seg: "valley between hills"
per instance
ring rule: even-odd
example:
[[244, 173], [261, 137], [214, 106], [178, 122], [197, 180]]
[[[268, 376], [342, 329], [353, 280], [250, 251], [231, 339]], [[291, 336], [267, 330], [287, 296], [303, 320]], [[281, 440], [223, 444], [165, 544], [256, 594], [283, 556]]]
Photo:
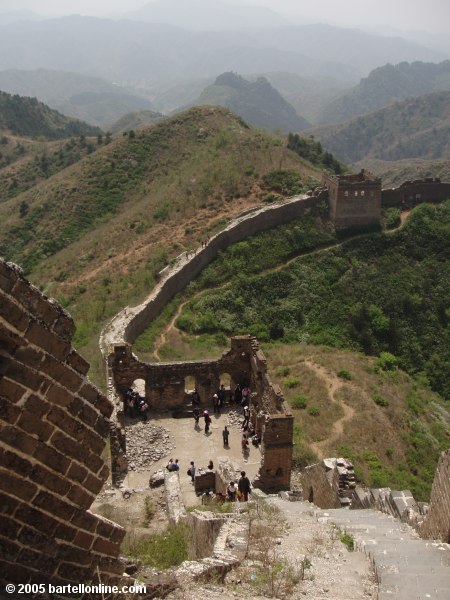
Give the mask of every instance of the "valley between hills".
[[[193, 281], [180, 301], [174, 300], [134, 345], [144, 357], [175, 360], [219, 355], [231, 334], [252, 333], [263, 342], [274, 377], [296, 409], [296, 463], [300, 468], [326, 450], [354, 458], [362, 480], [375, 485], [390, 481], [414, 490], [418, 497], [426, 497], [439, 451], [447, 446], [448, 406], [434, 392], [448, 396], [448, 367], [445, 302], [450, 279], [445, 261], [449, 211], [444, 206], [416, 208], [403, 229], [388, 234], [374, 233], [340, 242], [327, 218], [308, 217], [232, 246]], [[199, 247], [202, 241], [223, 228], [230, 219], [249, 208], [303, 192], [317, 185], [321, 176], [321, 147], [310, 140], [301, 147], [313, 164], [289, 148], [285, 138], [253, 129], [226, 108], [207, 106], [194, 108], [137, 131], [115, 136], [99, 134], [45, 143], [10, 135], [3, 145], [8, 164], [1, 169], [0, 245], [3, 255], [24, 267], [26, 275], [48, 295], [55, 297], [74, 317], [77, 327], [73, 343], [91, 363], [90, 376], [100, 387], [104, 386], [97, 339], [104, 324], [125, 306], [138, 304], [158, 281], [158, 273], [181, 253]], [[410, 375], [372, 373], [376, 356], [389, 351]], [[332, 395], [331, 404], [319, 390], [346, 365], [353, 363], [355, 372]], [[361, 450], [358, 419], [368, 411], [374, 432]], [[152, 356], [152, 344], [168, 322], [172, 322], [164, 342]], [[311, 359], [329, 369], [326, 376], [306, 366]], [[344, 407], [358, 408], [352, 418], [340, 426]], [[298, 354], [298, 361], [284, 363], [280, 357]], [[365, 403], [354, 406], [356, 395]], [[328, 358], [340, 366], [330, 368]], [[440, 272], [439, 285], [432, 275]]]

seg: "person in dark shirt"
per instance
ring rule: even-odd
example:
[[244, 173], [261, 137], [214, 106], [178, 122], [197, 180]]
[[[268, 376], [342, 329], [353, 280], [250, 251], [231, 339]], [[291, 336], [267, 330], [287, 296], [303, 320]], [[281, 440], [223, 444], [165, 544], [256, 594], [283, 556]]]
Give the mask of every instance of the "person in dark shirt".
[[241, 476], [238, 482], [239, 500], [242, 501], [248, 501], [248, 497], [251, 492], [251, 488], [250, 481], [246, 475], [246, 471], [241, 471]]

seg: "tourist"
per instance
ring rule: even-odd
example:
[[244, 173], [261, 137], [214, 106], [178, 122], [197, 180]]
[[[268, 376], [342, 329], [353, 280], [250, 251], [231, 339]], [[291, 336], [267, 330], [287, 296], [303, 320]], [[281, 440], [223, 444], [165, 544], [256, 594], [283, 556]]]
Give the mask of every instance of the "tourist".
[[212, 421], [208, 411], [206, 409], [203, 414], [205, 425], [204, 431], [206, 435], [207, 433], [208, 435], [209, 431], [210, 425]]
[[250, 482], [247, 476], [245, 471], [241, 471], [241, 477], [238, 482], [239, 500], [242, 501], [248, 501], [248, 497], [251, 492], [251, 487]]
[[219, 398], [217, 393], [216, 392], [213, 396], [213, 410], [214, 414], [220, 414], [219, 402]]
[[191, 478], [191, 482], [194, 483], [195, 481], [195, 476], [196, 468], [194, 462], [195, 461], [190, 461], [190, 467], [187, 472], [187, 473]]
[[212, 460], [210, 460], [207, 467], [209, 470], [213, 470], [214, 469], [214, 465]]
[[193, 412], [193, 414], [195, 422], [195, 427], [197, 428], [199, 424], [200, 414], [200, 410], [198, 407], [194, 407]]
[[244, 430], [244, 428], [248, 428], [250, 415], [250, 410], [248, 406], [249, 405], [245, 405], [243, 411], [243, 413], [244, 419], [241, 426]]
[[236, 499], [237, 487], [234, 481], [231, 481], [229, 485], [227, 487], [227, 499], [233, 503]]
[[248, 431], [247, 427], [245, 427], [242, 433], [241, 444], [243, 452], [247, 451], [248, 449], [249, 444], [248, 439]]
[[220, 414], [220, 410], [225, 404], [226, 393], [225, 386], [222, 384], [218, 392], [217, 392], [219, 400], [219, 404], [218, 402], [219, 408], [219, 412]]
[[166, 466], [166, 469], [169, 471], [173, 470], [172, 469], [173, 460], [174, 459], [170, 458]]
[[197, 388], [194, 388], [194, 389], [191, 395], [192, 395], [192, 404], [193, 406], [197, 406], [200, 405], [200, 396], [198, 391]]
[[244, 406], [249, 404], [250, 397], [250, 393], [251, 393], [250, 389], [248, 386], [244, 386], [244, 387], [242, 390], [242, 394], [241, 405]]
[[227, 426], [226, 423], [222, 432], [223, 442], [224, 446], [228, 447], [229, 445], [229, 431]]
[[179, 467], [180, 468], [178, 463], [178, 459], [175, 459], [174, 463], [173, 461], [169, 469], [169, 471], [179, 471]]

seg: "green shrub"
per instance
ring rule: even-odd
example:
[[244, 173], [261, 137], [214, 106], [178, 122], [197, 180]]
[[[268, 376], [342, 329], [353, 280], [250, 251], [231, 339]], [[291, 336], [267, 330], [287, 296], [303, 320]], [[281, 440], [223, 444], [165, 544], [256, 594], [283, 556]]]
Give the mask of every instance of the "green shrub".
[[354, 549], [354, 537], [350, 534], [349, 534], [345, 532], [340, 534], [340, 541], [345, 545], [347, 546], [348, 551], [353, 551]]
[[281, 376], [286, 377], [290, 372], [290, 368], [285, 366], [281, 366], [276, 369], [275, 374], [276, 376], [281, 377]]
[[385, 225], [387, 229], [392, 229], [399, 226], [401, 222], [401, 213], [400, 209], [396, 208], [390, 208], [386, 210], [384, 218], [385, 220]]
[[302, 395], [297, 395], [290, 402], [292, 407], [296, 409], [305, 409], [307, 405], [307, 399]]
[[337, 372], [337, 376], [342, 379], [346, 380], [350, 380], [352, 379], [352, 375], [351, 374], [348, 370], [344, 369], [342, 369]]
[[389, 401], [385, 398], [382, 396], [378, 394], [374, 394], [373, 399], [375, 403], [379, 406], [385, 407], [389, 406]]
[[308, 410], [308, 414], [311, 416], [315, 417], [319, 415], [320, 413], [319, 409], [315, 406], [311, 406]]
[[284, 384], [287, 388], [291, 389], [296, 387], [299, 385], [300, 381], [298, 378], [294, 377], [289, 377], [284, 380]]
[[376, 362], [376, 372], [381, 371], [379, 370], [390, 372], [396, 371], [398, 367], [398, 359], [394, 355], [389, 352], [382, 352]]

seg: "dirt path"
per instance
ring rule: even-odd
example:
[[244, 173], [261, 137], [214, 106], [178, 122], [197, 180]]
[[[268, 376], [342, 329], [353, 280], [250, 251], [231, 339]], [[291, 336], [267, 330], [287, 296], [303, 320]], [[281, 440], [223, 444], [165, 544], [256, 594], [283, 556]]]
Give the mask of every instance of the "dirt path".
[[190, 300], [187, 300], [180, 304], [176, 312], [171, 320], [168, 325], [164, 328], [160, 334], [155, 340], [153, 351], [155, 358], [162, 363], [162, 359], [159, 353], [159, 351], [166, 342], [167, 336], [171, 330], [176, 329], [175, 323], [182, 311], [184, 307]]
[[344, 415], [334, 423], [329, 436], [325, 439], [318, 442], [311, 442], [310, 446], [320, 459], [325, 458], [323, 448], [327, 445], [334, 442], [343, 434], [344, 428], [344, 424], [352, 419], [355, 413], [355, 410], [336, 397], [336, 392], [346, 384], [335, 375], [330, 373], [323, 367], [314, 362], [310, 359], [305, 361], [305, 365], [316, 373], [320, 378], [326, 382], [328, 396], [331, 402], [343, 409]]

